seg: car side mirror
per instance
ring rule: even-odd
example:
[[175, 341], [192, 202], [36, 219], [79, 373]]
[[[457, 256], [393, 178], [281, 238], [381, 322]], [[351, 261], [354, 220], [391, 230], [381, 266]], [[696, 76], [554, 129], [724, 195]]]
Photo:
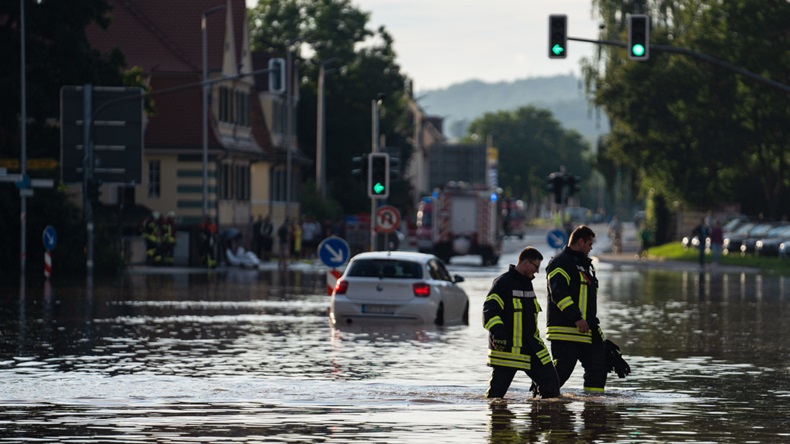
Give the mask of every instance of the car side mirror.
[[453, 280], [454, 283], [458, 283], [463, 282], [465, 281], [464, 277], [463, 277], [459, 275], [454, 275]]

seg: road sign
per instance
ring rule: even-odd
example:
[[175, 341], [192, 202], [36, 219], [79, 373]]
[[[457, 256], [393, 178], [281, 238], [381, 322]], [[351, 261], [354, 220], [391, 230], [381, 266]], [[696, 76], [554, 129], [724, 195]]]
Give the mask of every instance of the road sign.
[[549, 232], [547, 236], [547, 240], [549, 245], [553, 248], [558, 249], [563, 248], [567, 243], [567, 236], [564, 230], [558, 229], [554, 229]]
[[318, 245], [318, 255], [323, 264], [329, 267], [335, 268], [343, 265], [348, 261], [350, 254], [350, 249], [348, 244], [344, 239], [334, 236], [325, 239]]
[[342, 273], [335, 269], [328, 270], [326, 275], [327, 281], [327, 285], [326, 289], [327, 291], [327, 295], [332, 295], [333, 291], [338, 279], [341, 277]]
[[43, 230], [43, 242], [45, 249], [49, 252], [53, 251], [57, 243], [57, 236], [55, 228], [49, 225]]
[[[143, 101], [141, 88], [105, 87], [93, 87], [91, 108], [95, 115], [91, 132], [94, 161], [94, 176], [106, 183], [142, 183], [143, 143]], [[85, 156], [83, 124], [83, 86], [62, 86], [61, 91], [61, 159], [62, 179], [64, 183], [83, 183], [83, 160]], [[112, 100], [113, 102], [95, 113], [102, 104]]]
[[386, 234], [395, 232], [400, 225], [401, 217], [399, 211], [395, 207], [388, 205], [380, 206], [376, 211], [376, 220], [375, 229], [377, 232]]

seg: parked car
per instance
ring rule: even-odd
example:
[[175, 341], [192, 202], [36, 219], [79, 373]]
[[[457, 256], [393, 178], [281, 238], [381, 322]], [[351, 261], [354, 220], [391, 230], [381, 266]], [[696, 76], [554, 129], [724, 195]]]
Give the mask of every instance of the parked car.
[[361, 253], [353, 257], [343, 274], [336, 283], [330, 302], [330, 320], [333, 325], [344, 324], [365, 320], [376, 321], [388, 320], [440, 324], [469, 324], [469, 300], [464, 290], [457, 285], [465, 279], [457, 275], [451, 277], [444, 263], [434, 255], [412, 252], [391, 251]]
[[769, 230], [773, 226], [769, 224], [764, 224], [748, 223], [742, 225], [731, 233], [725, 233], [723, 243], [723, 253], [726, 254], [740, 252], [740, 246], [743, 240], [751, 236], [756, 236]]
[[762, 256], [767, 256], [767, 257], [779, 255], [780, 246], [782, 243], [786, 243], [790, 244], [790, 225], [781, 225], [785, 229], [777, 233], [777, 235], [758, 240], [755, 244], [755, 250], [754, 248], [755, 255]]
[[759, 242], [762, 245], [763, 240], [767, 241], [773, 239], [777, 239], [777, 252], [778, 250], [778, 245], [781, 241], [790, 237], [790, 225], [783, 224], [775, 226], [769, 230], [762, 236], [750, 237], [743, 240], [740, 247], [741, 253], [748, 254], [756, 253], [756, 247]]

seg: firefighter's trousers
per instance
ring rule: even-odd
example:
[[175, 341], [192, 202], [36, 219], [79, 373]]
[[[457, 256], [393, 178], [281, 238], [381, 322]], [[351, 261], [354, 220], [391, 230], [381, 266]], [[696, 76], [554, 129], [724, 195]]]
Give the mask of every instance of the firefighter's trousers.
[[551, 342], [551, 352], [554, 359], [561, 386], [565, 384], [573, 372], [577, 361], [581, 363], [584, 370], [584, 390], [592, 392], [603, 392], [606, 384], [608, 368], [606, 354], [603, 343], [595, 337], [592, 344], [588, 344], [576, 342], [555, 340]]
[[[537, 384], [541, 397], [545, 398], [558, 397], [560, 385], [557, 373], [554, 367], [551, 363], [544, 365], [534, 355], [530, 370], [524, 370], [527, 375]], [[510, 386], [515, 375], [520, 369], [509, 367], [493, 366], [491, 376], [489, 383], [489, 388], [486, 393], [486, 398], [499, 398], [504, 397]]]

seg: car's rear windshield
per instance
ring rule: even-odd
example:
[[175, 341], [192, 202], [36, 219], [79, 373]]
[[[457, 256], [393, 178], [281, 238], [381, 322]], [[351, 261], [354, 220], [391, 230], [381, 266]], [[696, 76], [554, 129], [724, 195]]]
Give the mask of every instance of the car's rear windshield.
[[422, 268], [420, 264], [416, 262], [393, 260], [357, 260], [352, 262], [348, 271], [347, 275], [351, 277], [380, 277], [402, 279], [422, 279]]

